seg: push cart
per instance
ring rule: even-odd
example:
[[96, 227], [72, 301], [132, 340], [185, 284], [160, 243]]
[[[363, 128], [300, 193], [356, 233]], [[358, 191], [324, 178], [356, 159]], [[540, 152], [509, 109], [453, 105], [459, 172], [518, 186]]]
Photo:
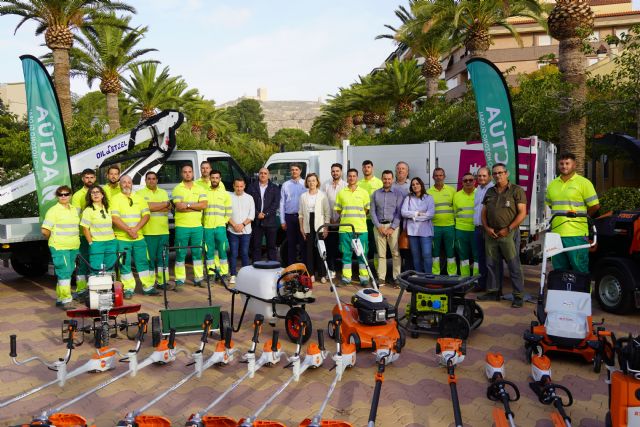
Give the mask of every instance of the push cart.
[[[465, 297], [466, 293], [471, 290], [479, 276], [464, 277], [458, 276], [434, 275], [409, 270], [400, 274], [399, 281], [401, 289], [396, 302], [395, 307], [399, 317], [398, 322], [399, 326], [405, 329], [413, 338], [417, 338], [420, 334], [437, 334], [442, 337], [467, 339], [471, 330], [477, 329], [482, 323], [484, 316], [483, 311], [476, 301]], [[405, 310], [398, 310], [405, 292], [410, 292], [410, 301], [406, 306]]]

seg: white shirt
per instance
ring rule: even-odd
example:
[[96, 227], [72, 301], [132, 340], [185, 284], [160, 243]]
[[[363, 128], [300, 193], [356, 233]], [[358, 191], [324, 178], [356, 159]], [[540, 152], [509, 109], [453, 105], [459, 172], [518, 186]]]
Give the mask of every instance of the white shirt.
[[264, 185], [263, 185], [259, 183], [259, 189], [261, 196], [261, 207], [260, 212], [263, 212], [264, 210], [264, 202], [265, 192], [268, 186], [268, 182]]
[[331, 220], [336, 223], [339, 219], [339, 215], [334, 209], [337, 195], [341, 190], [347, 186], [347, 182], [341, 179], [336, 183], [331, 179], [322, 184], [321, 190], [327, 195], [329, 203], [331, 215]]
[[474, 226], [482, 226], [482, 219], [481, 215], [483, 207], [483, 201], [485, 196], [488, 189], [494, 186], [494, 182], [490, 181], [487, 185], [483, 186], [477, 185], [474, 200]]
[[[235, 192], [231, 194], [232, 208], [231, 220], [236, 224], [240, 224], [249, 218], [252, 222], [255, 218], [255, 204], [253, 198], [246, 193], [238, 196]], [[236, 232], [230, 224], [227, 231], [237, 235], [246, 234], [251, 234], [251, 223], [248, 223], [240, 233]]]
[[314, 212], [315, 210], [315, 206], [317, 193], [312, 195], [313, 194], [309, 193], [307, 199], [307, 203], [309, 211], [310, 212]]

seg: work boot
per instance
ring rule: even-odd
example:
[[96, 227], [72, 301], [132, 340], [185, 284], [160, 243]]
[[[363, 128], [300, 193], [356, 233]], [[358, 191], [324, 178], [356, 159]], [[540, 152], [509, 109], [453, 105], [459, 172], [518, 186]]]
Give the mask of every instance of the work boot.
[[124, 299], [128, 300], [132, 299], [134, 295], [134, 291], [129, 290], [125, 290], [127, 291], [124, 291]]
[[205, 286], [203, 282], [204, 281], [196, 281], [195, 283], [194, 281], [194, 286], [200, 288], [204, 288]]
[[351, 284], [351, 279], [349, 278], [342, 277], [341, 280], [341, 284], [346, 286]]
[[153, 288], [152, 288], [148, 290], [144, 290], [143, 293], [146, 296], [155, 296], [160, 294], [160, 293], [157, 289]]
[[75, 301], [83, 302], [87, 299], [88, 295], [88, 290], [84, 290], [86, 291], [78, 292], [80, 293], [76, 292], [72, 293], [72, 299]]
[[489, 291], [484, 294], [477, 297], [477, 300], [482, 301], [500, 301], [501, 297], [498, 291]]
[[514, 296], [513, 303], [512, 301], [511, 307], [514, 308], [519, 308], [523, 307], [523, 298]]
[[74, 302], [73, 301], [69, 301], [71, 302], [63, 303], [60, 306], [61, 309], [66, 311], [69, 310], [73, 310], [77, 308]]

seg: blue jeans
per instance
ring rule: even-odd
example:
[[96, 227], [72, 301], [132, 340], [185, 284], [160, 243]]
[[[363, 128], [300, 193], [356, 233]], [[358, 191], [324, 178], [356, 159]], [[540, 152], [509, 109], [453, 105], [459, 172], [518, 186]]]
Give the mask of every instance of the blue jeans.
[[430, 274], [432, 271], [432, 237], [413, 236], [409, 236], [409, 244], [412, 255], [414, 268], [418, 272], [425, 272]]
[[229, 266], [230, 268], [230, 275], [234, 276], [237, 275], [237, 263], [238, 253], [240, 249], [240, 255], [242, 262], [242, 267], [250, 265], [249, 258], [249, 247], [251, 236], [250, 234], [240, 234], [228, 233], [230, 252]]

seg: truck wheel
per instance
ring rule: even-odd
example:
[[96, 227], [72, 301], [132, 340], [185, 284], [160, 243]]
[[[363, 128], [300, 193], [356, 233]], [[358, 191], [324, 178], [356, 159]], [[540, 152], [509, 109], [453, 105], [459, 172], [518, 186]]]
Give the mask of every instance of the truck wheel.
[[33, 278], [42, 276], [48, 272], [48, 260], [35, 256], [32, 257], [25, 254], [14, 254], [11, 258], [11, 264], [14, 271], [21, 276]]
[[603, 310], [613, 313], [622, 314], [630, 311], [633, 307], [634, 300], [633, 296], [633, 292], [636, 286], [634, 277], [632, 271], [622, 259], [617, 262], [610, 262], [606, 263], [600, 268], [596, 267], [596, 296], [599, 303]]

